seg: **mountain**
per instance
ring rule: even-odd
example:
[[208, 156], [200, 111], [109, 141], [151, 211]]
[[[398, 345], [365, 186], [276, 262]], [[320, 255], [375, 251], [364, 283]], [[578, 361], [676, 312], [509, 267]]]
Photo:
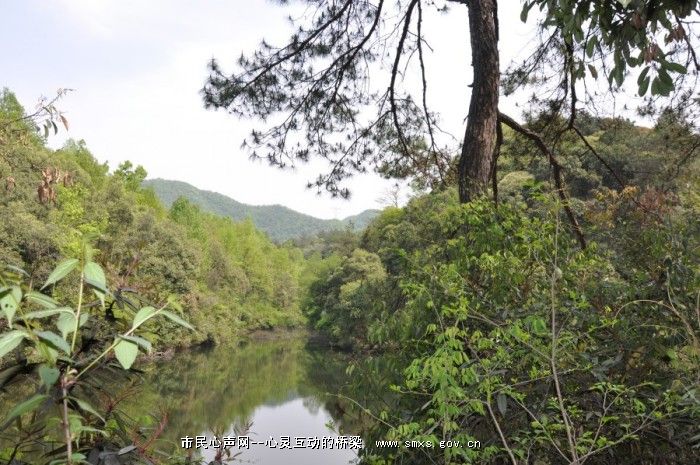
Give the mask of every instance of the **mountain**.
[[364, 229], [367, 225], [379, 212], [378, 210], [366, 210], [357, 215], [350, 216], [342, 220], [333, 219], [329, 220], [316, 218], [293, 210], [280, 205], [271, 205], [257, 206], [245, 204], [218, 193], [199, 189], [185, 182], [161, 179], [151, 179], [143, 182], [144, 187], [152, 188], [160, 200], [168, 207], [180, 197], [184, 197], [206, 211], [222, 216], [226, 216], [238, 221], [250, 218], [257, 228], [266, 232], [272, 240], [279, 241], [306, 236], [314, 235], [320, 232], [341, 229], [350, 226], [357, 230]]

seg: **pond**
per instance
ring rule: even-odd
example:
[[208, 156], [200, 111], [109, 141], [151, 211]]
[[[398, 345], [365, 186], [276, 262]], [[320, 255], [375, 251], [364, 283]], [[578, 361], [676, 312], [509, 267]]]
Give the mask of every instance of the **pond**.
[[126, 399], [120, 407], [126, 413], [148, 423], [146, 412], [160, 412], [155, 421], [167, 414], [167, 422], [159, 442], [180, 448], [182, 452], [199, 454], [207, 460], [213, 460], [224, 445], [232, 446], [229, 450], [234, 459], [231, 463], [333, 465], [357, 463], [366, 419], [343, 394], [356, 391], [352, 384], [357, 378], [348, 376], [346, 372], [350, 359], [349, 355], [311, 345], [302, 337], [287, 337], [282, 339], [252, 341], [237, 347], [221, 347], [182, 353], [169, 360], [153, 364], [142, 376], [133, 396], [128, 394], [130, 388], [126, 388], [123, 395]]
[[[254, 340], [237, 346], [183, 351], [166, 360], [138, 364], [142, 371], [127, 375], [122, 369], [108, 367], [93, 374], [91, 395], [79, 387], [74, 394], [87, 399], [110, 419], [106, 425], [94, 425], [122, 435], [121, 444], [147, 445], [152, 458], [167, 456], [175, 452], [202, 460], [206, 465], [225, 449], [224, 463], [239, 463], [305, 465], [342, 465], [358, 463], [367, 444], [373, 444], [379, 433], [375, 414], [382, 410], [397, 412], [397, 397], [385, 388], [397, 381], [398, 365], [384, 357], [348, 354], [311, 344], [305, 336], [286, 335], [274, 339]], [[37, 385], [27, 380], [0, 393], [0, 408], [5, 410], [31, 396]], [[33, 462], [32, 457], [46, 456], [61, 444], [48, 442], [39, 451], [28, 443], [21, 447], [23, 460]], [[9, 430], [0, 435], [0, 451], [17, 443], [16, 434]], [[46, 408], [59, 409], [56, 403]], [[363, 407], [369, 407], [375, 413], [369, 413]]]

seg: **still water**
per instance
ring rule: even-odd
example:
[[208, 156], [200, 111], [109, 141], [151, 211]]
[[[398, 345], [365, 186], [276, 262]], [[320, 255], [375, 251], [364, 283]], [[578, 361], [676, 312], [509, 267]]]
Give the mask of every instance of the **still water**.
[[[170, 360], [157, 362], [144, 373], [133, 388], [126, 388], [121, 408], [135, 418], [141, 415], [143, 420], [155, 411], [160, 418], [167, 413], [167, 424], [159, 442], [166, 448], [180, 448], [184, 452], [199, 454], [208, 461], [214, 458], [219, 445], [214, 438], [235, 438], [236, 445], [230, 449], [235, 458], [231, 463], [329, 465], [357, 464], [364, 419], [352, 412], [354, 406], [338, 393], [352, 391], [352, 381], [345, 371], [350, 361], [347, 355], [309, 345], [304, 338], [294, 338], [254, 341], [238, 347], [218, 347], [210, 350], [181, 353]], [[206, 436], [205, 445], [195, 452], [197, 436]], [[192, 438], [192, 449], [182, 449], [183, 438]]]

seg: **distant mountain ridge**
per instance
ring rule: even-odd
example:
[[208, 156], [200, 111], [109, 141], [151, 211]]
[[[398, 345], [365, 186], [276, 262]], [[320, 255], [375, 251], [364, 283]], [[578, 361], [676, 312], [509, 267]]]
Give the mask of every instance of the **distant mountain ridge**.
[[333, 219], [329, 220], [310, 216], [280, 205], [269, 205], [257, 206], [245, 204], [219, 193], [199, 189], [185, 182], [157, 178], [143, 181], [143, 186], [153, 189], [158, 198], [168, 207], [180, 197], [184, 197], [204, 210], [214, 214], [231, 218], [237, 221], [241, 221], [250, 218], [257, 228], [267, 233], [270, 238], [276, 241], [282, 241], [316, 234], [320, 232], [341, 229], [350, 225], [357, 230], [364, 229], [371, 220], [378, 215], [379, 210], [366, 210], [357, 215], [350, 216], [342, 220]]

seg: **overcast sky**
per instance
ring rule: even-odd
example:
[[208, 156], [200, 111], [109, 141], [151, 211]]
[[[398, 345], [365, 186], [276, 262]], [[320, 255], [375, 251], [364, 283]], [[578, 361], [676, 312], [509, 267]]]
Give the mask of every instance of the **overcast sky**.
[[[112, 169], [125, 159], [144, 166], [150, 176], [185, 181], [203, 189], [212, 190], [249, 204], [280, 204], [321, 218], [344, 217], [377, 206], [376, 199], [392, 184], [373, 175], [357, 176], [348, 183], [353, 195], [350, 200], [334, 199], [304, 187], [325, 167], [319, 164], [298, 167], [294, 172], [278, 170], [263, 163], [250, 161], [239, 146], [252, 125], [224, 113], [204, 110], [199, 92], [207, 75], [206, 64], [214, 56], [227, 69], [242, 52], [251, 52], [262, 38], [281, 46], [291, 30], [286, 18], [290, 11], [266, 0], [152, 0], [146, 1], [112, 0], [1, 1], [0, 42], [5, 45], [0, 62], [0, 85], [14, 91], [25, 108], [32, 108], [40, 95], [52, 96], [60, 86], [76, 89], [58, 104], [71, 122], [70, 131], [52, 137], [49, 144], [58, 148], [67, 138], [84, 139], [97, 160], [107, 161]], [[426, 60], [432, 86], [429, 95], [432, 105], [441, 112], [443, 126], [461, 138], [469, 99], [467, 84], [471, 83], [466, 7], [454, 6], [449, 14], [426, 13], [425, 33], [434, 51]], [[519, 21], [520, 1], [500, 1], [502, 68], [527, 49], [534, 32]], [[516, 113], [513, 99], [501, 106]]]

